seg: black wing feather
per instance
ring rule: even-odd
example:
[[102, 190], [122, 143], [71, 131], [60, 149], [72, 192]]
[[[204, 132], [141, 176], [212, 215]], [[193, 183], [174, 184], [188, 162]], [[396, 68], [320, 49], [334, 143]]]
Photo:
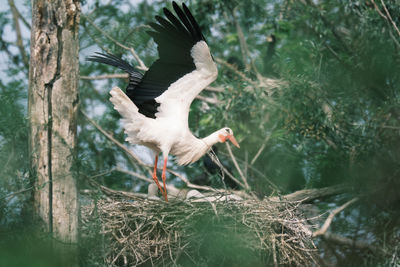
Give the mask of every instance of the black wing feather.
[[191, 24], [186, 16], [182, 10], [176, 3], [177, 2], [173, 2], [173, 7], [175, 11], [179, 18], [186, 28], [191, 35], [192, 35], [193, 39], [196, 39], [196, 36], [193, 28]]
[[154, 40], [157, 46], [159, 57], [151, 66], [143, 76], [139, 73], [128, 63], [116, 57], [109, 54], [100, 54], [100, 56], [91, 56], [89, 60], [107, 64], [117, 67], [129, 73], [130, 81], [126, 91], [127, 95], [135, 104], [139, 108], [139, 112], [150, 118], [155, 118], [159, 104], [154, 100], [168, 89], [170, 85], [188, 73], [192, 72], [196, 68], [190, 53], [193, 46], [198, 42], [205, 39], [198, 24], [186, 5], [182, 4], [182, 8], [175, 2], [172, 3], [176, 15], [167, 9], [163, 9], [166, 19], [157, 15], [155, 18], [158, 23], [149, 23], [152, 30], [147, 32]]
[[189, 19], [194, 29], [194, 31], [196, 34], [196, 38], [199, 40], [205, 40], [205, 39], [197, 22], [186, 5], [183, 2], [182, 5], [184, 11], [186, 15]]
[[113, 66], [119, 68], [124, 71], [135, 77], [142, 78], [143, 75], [135, 70], [133, 66], [132, 66], [127, 62], [119, 58], [118, 57], [108, 53], [105, 54], [96, 52], [97, 55], [91, 56], [86, 59], [89, 61], [97, 62]]
[[168, 19], [176, 28], [181, 34], [187, 36], [190, 40], [190, 34], [176, 17], [166, 8], [163, 9], [164, 13]]
[[155, 117], [153, 112], [157, 110], [157, 103], [153, 100], [137, 101], [131, 97], [132, 93], [136, 87], [142, 80], [143, 74], [135, 70], [135, 68], [127, 62], [111, 54], [107, 53], [106, 54], [100, 53], [95, 53], [98, 55], [88, 57], [87, 59], [88, 61], [97, 62], [113, 66], [125, 71], [129, 74], [129, 83], [126, 89], [126, 93], [129, 98], [133, 101], [138, 108], [140, 113], [141, 113], [148, 117]]

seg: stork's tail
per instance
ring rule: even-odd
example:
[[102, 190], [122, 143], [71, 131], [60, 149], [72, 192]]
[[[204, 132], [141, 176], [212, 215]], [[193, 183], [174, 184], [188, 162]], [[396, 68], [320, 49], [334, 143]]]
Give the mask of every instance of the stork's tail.
[[110, 100], [113, 104], [115, 109], [121, 114], [122, 118], [122, 122], [124, 126], [125, 132], [127, 135], [126, 141], [131, 143], [136, 144], [140, 141], [136, 138], [139, 132], [145, 119], [144, 115], [140, 114], [137, 107], [121, 89], [115, 86], [110, 92], [111, 96]]

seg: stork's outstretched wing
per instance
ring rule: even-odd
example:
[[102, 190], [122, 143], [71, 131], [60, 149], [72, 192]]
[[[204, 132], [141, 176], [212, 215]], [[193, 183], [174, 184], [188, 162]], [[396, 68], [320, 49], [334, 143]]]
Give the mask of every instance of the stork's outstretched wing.
[[173, 6], [176, 16], [166, 8], [163, 9], [166, 18], [155, 16], [158, 23], [149, 23], [153, 30], [148, 32], [152, 36], [158, 47], [159, 59], [155, 61], [148, 71], [144, 75], [140, 83], [131, 91], [127, 91], [128, 96], [136, 101], [153, 101], [154, 113], [157, 117], [164, 116], [177, 116], [183, 119], [187, 118], [190, 105], [196, 95], [216, 78], [217, 72], [215, 64], [212, 60], [207, 44], [198, 24], [184, 3], [181, 8], [173, 1]]
[[157, 23], [149, 23], [153, 30], [147, 32], [153, 38], [157, 46], [159, 57], [151, 66], [147, 72], [143, 75], [135, 70], [129, 63], [110, 54], [99, 54], [88, 58], [88, 60], [103, 63], [117, 67], [129, 73], [130, 81], [126, 91], [127, 95], [139, 109], [139, 112], [150, 118], [163, 117], [173, 117], [177, 120], [182, 120], [186, 124], [190, 105], [194, 98], [208, 85], [217, 78], [217, 69], [203, 35], [198, 24], [184, 3], [181, 7], [173, 1], [173, 8], [176, 15], [167, 9], [163, 9], [166, 18], [156, 16]]

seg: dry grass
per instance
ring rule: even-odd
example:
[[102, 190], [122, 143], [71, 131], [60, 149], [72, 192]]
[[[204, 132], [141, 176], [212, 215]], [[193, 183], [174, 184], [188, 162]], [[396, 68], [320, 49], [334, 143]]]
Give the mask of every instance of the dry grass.
[[[279, 202], [248, 200], [243, 201], [215, 202], [201, 202], [179, 201], [167, 203], [161, 201], [143, 200], [134, 201], [118, 200], [108, 198], [82, 208], [82, 217], [83, 221], [82, 232], [85, 236], [92, 236], [97, 234], [96, 245], [102, 247], [102, 255], [92, 255], [93, 259], [109, 266], [132, 266], [147, 263], [153, 265], [200, 265], [204, 266], [221, 265], [284, 265], [307, 266], [316, 265], [317, 251], [311, 239], [312, 233], [307, 227], [305, 220], [301, 219], [297, 209], [299, 204], [295, 202]], [[99, 249], [93, 249], [93, 253], [98, 253]]]

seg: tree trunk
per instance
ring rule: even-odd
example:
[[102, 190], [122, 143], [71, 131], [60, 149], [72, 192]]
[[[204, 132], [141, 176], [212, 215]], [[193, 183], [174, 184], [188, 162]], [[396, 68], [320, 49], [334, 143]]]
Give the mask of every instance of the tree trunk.
[[32, 7], [31, 54], [29, 76], [29, 102], [28, 109], [30, 120], [30, 149], [32, 176], [35, 180], [34, 205], [36, 213], [43, 221], [46, 230], [51, 233], [52, 237], [65, 243], [76, 243], [78, 236], [78, 196], [76, 176], [73, 169], [75, 158], [76, 130], [76, 119], [78, 103], [78, 93], [77, 89], [79, 68], [78, 53], [79, 44], [78, 33], [80, 10], [80, 4], [78, 0], [58, 0], [54, 1], [42, 0], [33, 0]]

